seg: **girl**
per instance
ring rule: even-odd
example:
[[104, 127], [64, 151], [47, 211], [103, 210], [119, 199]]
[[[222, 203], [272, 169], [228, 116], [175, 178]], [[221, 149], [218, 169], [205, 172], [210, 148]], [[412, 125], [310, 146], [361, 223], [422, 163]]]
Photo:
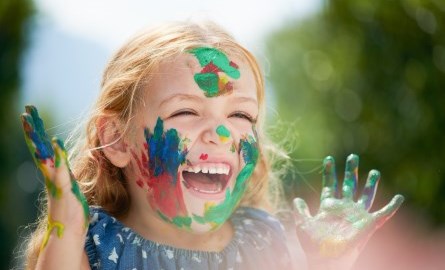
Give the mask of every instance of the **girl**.
[[[264, 89], [263, 78], [255, 58], [214, 23], [183, 22], [167, 24], [134, 37], [115, 54], [104, 72], [101, 93], [87, 124], [86, 135], [75, 148], [71, 174], [62, 140], [48, 138], [36, 109], [29, 105], [22, 117], [26, 140], [37, 165], [43, 173], [48, 196], [47, 209], [29, 243], [27, 253], [27, 269], [287, 269], [302, 266], [292, 264], [281, 223], [269, 213], [272, 209], [268, 192], [271, 176], [266, 141], [263, 131], [264, 109]], [[378, 171], [371, 171], [362, 195], [356, 203], [353, 199], [357, 183], [358, 156], [352, 155], [348, 158], [341, 196], [337, 192], [334, 160], [330, 157], [325, 159], [323, 169], [323, 186], [320, 211], [312, 218], [303, 200], [296, 198], [297, 229], [311, 268], [341, 267], [348, 269], [371, 234], [396, 212], [403, 199], [399, 194], [379, 212], [369, 213], [379, 178]]]

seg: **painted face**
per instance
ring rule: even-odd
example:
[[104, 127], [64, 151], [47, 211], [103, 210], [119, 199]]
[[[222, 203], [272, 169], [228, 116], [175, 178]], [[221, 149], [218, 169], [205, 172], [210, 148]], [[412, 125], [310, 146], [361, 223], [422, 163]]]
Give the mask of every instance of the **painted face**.
[[151, 209], [151, 213], [169, 223], [194, 232], [205, 232], [216, 229], [228, 219], [244, 194], [247, 183], [255, 167], [258, 157], [258, 150], [254, 125], [258, 112], [258, 105], [255, 80], [247, 64], [240, 61], [236, 64], [223, 53], [212, 48], [199, 48], [161, 65], [159, 71], [151, 81], [145, 101], [145, 107], [135, 120], [140, 129], [135, 143], [131, 148], [132, 155], [131, 170], [127, 170], [127, 177], [134, 188], [129, 190], [140, 206], [144, 204]]

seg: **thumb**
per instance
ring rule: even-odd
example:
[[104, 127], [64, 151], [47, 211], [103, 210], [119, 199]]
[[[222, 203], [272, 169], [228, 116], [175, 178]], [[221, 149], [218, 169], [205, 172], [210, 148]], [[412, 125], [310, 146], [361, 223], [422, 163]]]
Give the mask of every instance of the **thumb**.
[[306, 202], [302, 199], [300, 198], [296, 198], [293, 200], [294, 208], [294, 212], [297, 226], [299, 225], [307, 219], [311, 218], [312, 217], [310, 213], [309, 209]]

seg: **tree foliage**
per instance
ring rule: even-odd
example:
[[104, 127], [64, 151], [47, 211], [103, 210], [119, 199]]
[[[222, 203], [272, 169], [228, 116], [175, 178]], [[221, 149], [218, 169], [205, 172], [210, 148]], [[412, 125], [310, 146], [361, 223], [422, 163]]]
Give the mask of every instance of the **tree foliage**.
[[[401, 193], [408, 199], [405, 205], [425, 213], [436, 225], [445, 224], [445, 139], [445, 111], [443, 106], [445, 99], [445, 2], [438, 0], [328, 0], [319, 13], [302, 21], [296, 21], [268, 37], [268, 53], [271, 63], [270, 80], [274, 88], [280, 116], [286, 121], [297, 121], [292, 131], [299, 134], [299, 145], [292, 154], [293, 159], [320, 158], [328, 154], [335, 156], [340, 164], [349, 153], [358, 153], [362, 162], [362, 173], [374, 167], [382, 172], [383, 195], [387, 200], [392, 194]], [[318, 175], [306, 183], [296, 182], [290, 178], [284, 179], [288, 196], [300, 195], [322, 178]], [[338, 172], [342, 171], [338, 165]]]
[[25, 48], [26, 42], [26, 25], [27, 19], [33, 14], [33, 5], [31, 0], [2, 0], [0, 3], [0, 123], [1, 127], [0, 138], [0, 208], [2, 213], [0, 216], [0, 237], [1, 241], [0, 248], [0, 268], [7, 269], [9, 265], [9, 261], [12, 248], [15, 243], [18, 224], [14, 223], [15, 217], [19, 216], [19, 213], [14, 213], [14, 205], [9, 205], [10, 198], [17, 194], [11, 194], [10, 186], [15, 180], [15, 172], [20, 163], [24, 158], [26, 153], [26, 149], [21, 141], [16, 139], [22, 137], [20, 126], [19, 116], [17, 107], [19, 95], [20, 83], [20, 70], [21, 58]]

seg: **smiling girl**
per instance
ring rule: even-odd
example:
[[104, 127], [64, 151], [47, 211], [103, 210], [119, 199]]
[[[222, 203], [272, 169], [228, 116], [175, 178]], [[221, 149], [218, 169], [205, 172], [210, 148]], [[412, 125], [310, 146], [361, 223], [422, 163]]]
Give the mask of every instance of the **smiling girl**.
[[[289, 269], [300, 265], [293, 265], [281, 224], [271, 213], [268, 192], [271, 175], [263, 131], [264, 109], [264, 89], [263, 78], [255, 58], [229, 35], [212, 23], [181, 22], [164, 25], [140, 34], [128, 42], [110, 61], [103, 75], [102, 90], [87, 125], [86, 137], [79, 140], [70, 172], [63, 143], [57, 139], [50, 141], [35, 108], [28, 106], [22, 120], [28, 145], [38, 166], [43, 173], [48, 195], [48, 209], [28, 245], [27, 269]], [[350, 267], [369, 236], [397, 210], [403, 199], [399, 194], [384, 208], [372, 214], [368, 212], [373, 200], [379, 178], [378, 171], [371, 171], [363, 195], [357, 202], [353, 201], [357, 179], [358, 156], [351, 155], [347, 165], [341, 199], [338, 195], [333, 158], [325, 158], [323, 175], [324, 186], [319, 214], [313, 217], [309, 215], [304, 201], [297, 199], [297, 229], [308, 252], [309, 266], [314, 267], [339, 266]], [[337, 228], [326, 231], [326, 226]]]

